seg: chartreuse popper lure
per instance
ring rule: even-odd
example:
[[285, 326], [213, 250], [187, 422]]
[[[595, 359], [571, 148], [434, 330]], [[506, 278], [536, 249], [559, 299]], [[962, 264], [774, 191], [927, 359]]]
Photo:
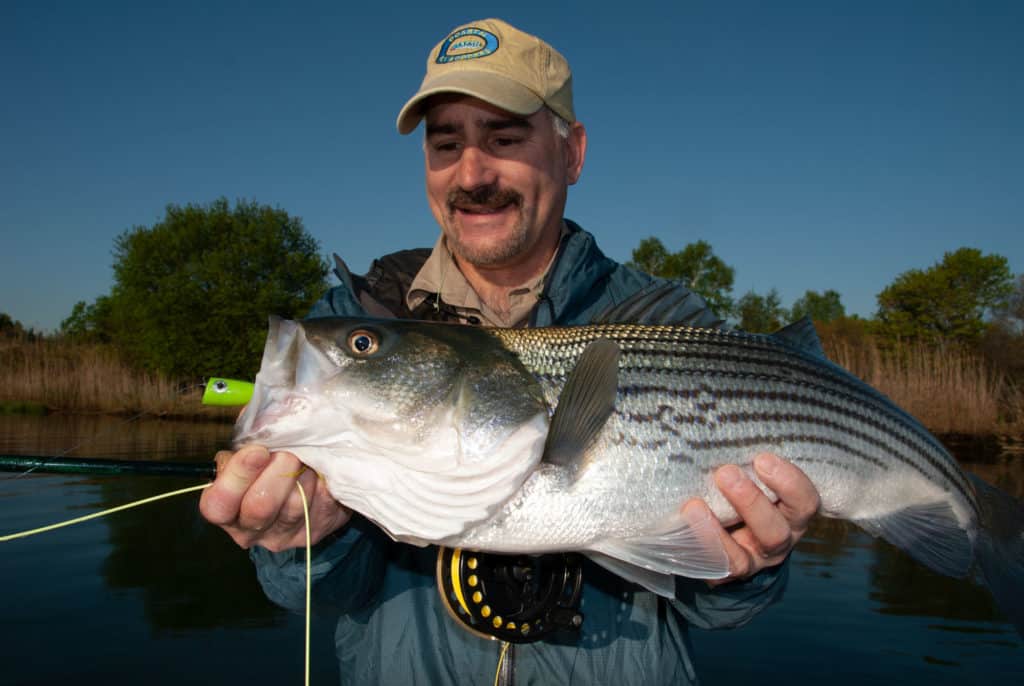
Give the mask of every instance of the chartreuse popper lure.
[[215, 377], [211, 377], [206, 383], [202, 401], [204, 405], [219, 406], [239, 406], [247, 404], [251, 399], [254, 392], [254, 383], [239, 380]]

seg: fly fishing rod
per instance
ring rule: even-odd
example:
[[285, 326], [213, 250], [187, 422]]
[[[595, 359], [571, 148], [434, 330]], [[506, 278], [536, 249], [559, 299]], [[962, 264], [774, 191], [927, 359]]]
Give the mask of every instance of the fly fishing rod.
[[173, 476], [207, 478], [214, 478], [216, 474], [216, 466], [211, 462], [167, 462], [94, 458], [79, 458], [52, 456], [0, 455], [0, 471], [8, 472], [105, 475], [124, 475], [128, 474], [158, 476]]
[[[107, 475], [136, 475], [216, 478], [216, 466], [211, 462], [167, 462], [147, 460], [131, 460], [96, 458], [80, 458], [56, 456], [0, 455], [0, 471], [8, 472]], [[246, 404], [252, 397], [254, 385], [248, 382], [223, 378], [211, 378], [206, 382], [202, 403], [211, 406], [237, 406]]]

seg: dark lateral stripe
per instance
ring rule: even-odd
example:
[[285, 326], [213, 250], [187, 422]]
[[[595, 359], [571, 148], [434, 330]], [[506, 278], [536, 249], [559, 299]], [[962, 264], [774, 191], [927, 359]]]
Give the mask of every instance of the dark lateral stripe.
[[720, 439], [697, 441], [687, 441], [687, 445], [693, 450], [701, 451], [728, 448], [747, 448], [768, 443], [790, 443], [797, 442], [828, 446], [862, 459], [873, 464], [883, 471], [889, 471], [890, 467], [887, 463], [851, 447], [844, 442], [829, 438], [805, 434], [794, 433], [770, 437], [764, 436], [755, 436], [740, 438]]
[[902, 455], [895, 451], [885, 442], [867, 433], [855, 429], [845, 424], [817, 415], [779, 412], [733, 412], [723, 414], [716, 418], [716, 423], [728, 423], [732, 424], [751, 423], [770, 423], [779, 424], [793, 422], [816, 425], [860, 440], [888, 453], [895, 455], [898, 460], [914, 465]]
[[[817, 425], [854, 438], [871, 445], [918, 470], [920, 469], [905, 455], [893, 449], [891, 445], [875, 436], [847, 425], [822, 416], [789, 412], [763, 412], [722, 412], [712, 419], [702, 415], [675, 413], [669, 417], [677, 426], [691, 424], [712, 427], [718, 424], [736, 424], [751, 423], [775, 425], [794, 422]], [[662, 430], [680, 436], [680, 432], [665, 421], [664, 414], [674, 409], [668, 405], [660, 405], [657, 412], [645, 414], [615, 410], [615, 414], [620, 416], [623, 420], [640, 424], [658, 422]], [[903, 437], [894, 433], [879, 423], [857, 414], [847, 411], [843, 408], [836, 407], [835, 411], [868, 424], [896, 440], [926, 460], [931, 457]], [[812, 399], [804, 398], [806, 404], [819, 407]]]
[[[751, 380], [754, 384], [775, 381], [782, 384], [802, 386], [832, 396], [869, 411], [881, 412], [902, 429], [939, 453], [946, 453], [945, 448], [913, 419], [870, 386], [841, 370], [833, 370], [822, 364], [792, 356], [786, 349], [769, 348], [771, 359], [739, 355], [735, 353], [738, 344], [750, 339], [728, 341], [726, 354], [717, 354], [689, 349], [684, 345], [679, 350], [657, 349], [646, 350], [651, 355], [686, 362], [697, 360], [731, 363], [741, 368], [702, 369], [691, 366], [681, 367], [677, 365], [632, 367], [624, 359], [623, 370], [638, 373], [678, 375], [688, 378], [698, 376]], [[944, 461], [938, 460], [921, 447], [908, 442], [905, 437], [885, 427], [880, 427], [881, 431], [912, 450], [937, 472], [959, 488], [963, 495], [976, 507], [973, 490], [959, 470], [953, 469]], [[675, 389], [660, 385], [622, 386], [619, 392], [654, 392], [681, 399], [698, 397], [702, 393], [720, 393], [709, 386], [701, 389]], [[790, 370], [805, 378], [796, 379], [775, 374], [767, 370], [756, 371], [749, 368], [757, 364], [774, 369]], [[698, 342], [682, 340], [691, 347], [702, 345], [711, 339], [703, 338]], [[562, 380], [561, 375], [537, 375], [552, 382]], [[640, 349], [629, 350], [628, 355], [641, 355]], [[829, 382], [839, 387], [825, 385], [820, 382]]]
[[[829, 458], [815, 457], [796, 455], [791, 455], [786, 457], [787, 461], [798, 464], [824, 464], [844, 471], [848, 471], [856, 473], [856, 470], [850, 462], [846, 462]], [[706, 474], [716, 471], [722, 464], [716, 465], [701, 466], [701, 472]], [[693, 460], [687, 456], [679, 454], [691, 461]]]
[[[771, 357], [757, 358], [748, 355], [697, 351], [658, 351], [657, 356], [667, 357], [681, 364], [666, 366], [630, 366], [628, 358], [624, 359], [620, 369], [643, 373], [689, 373], [716, 374], [718, 370], [701, 369], [690, 363], [696, 361], [730, 363], [742, 369], [747, 369], [759, 365], [776, 369], [782, 369], [806, 375], [814, 379], [827, 380], [848, 391], [862, 393], [871, 387], [851, 376], [842, 375], [822, 365], [814, 365], [778, 354]], [[727, 371], [735, 368], [726, 368], [721, 371]]]
[[[710, 376], [748, 381], [752, 384], [774, 382], [786, 385], [795, 385], [836, 397], [862, 409], [883, 414], [907, 432], [942, 454], [946, 449], [929, 434], [919, 427], [917, 423], [878, 393], [853, 395], [839, 389], [816, 383], [806, 379], [800, 380], [775, 374], [734, 369], [698, 370], [700, 376]], [[960, 488], [964, 496], [976, 506], [973, 491], [967, 484], [965, 478], [959, 470], [952, 470], [946, 462], [936, 458], [921, 447], [907, 441], [904, 437], [887, 427], [879, 426], [880, 430], [898, 442], [908, 446], [938, 473]], [[703, 394], [723, 395], [729, 392], [742, 393], [728, 389], [715, 389], [709, 384], [702, 384], [702, 388], [674, 388], [660, 384], [633, 384], [620, 386], [619, 392], [628, 395], [652, 393], [679, 399], [691, 399], [699, 397]], [[850, 417], [870, 423], [870, 419], [851, 411]], [[871, 388], [865, 384], [851, 387], [859, 391]], [[815, 406], [822, 401], [808, 399], [808, 403]]]
[[[920, 459], [930, 463], [934, 457], [920, 446], [882, 422], [840, 405], [793, 393], [723, 390], [716, 394], [719, 398], [730, 400], [737, 398], [756, 400], [769, 400], [802, 404], [834, 413], [869, 426], [909, 451]], [[777, 422], [798, 421], [820, 424], [841, 432], [847, 433], [874, 445], [880, 449], [891, 454], [913, 466], [912, 462], [894, 449], [891, 444], [847, 425], [831, 420], [826, 417], [790, 413], [746, 412], [734, 412], [722, 414], [729, 422], [762, 421], [773, 421]]]
[[[826, 380], [844, 388], [853, 393], [867, 396], [878, 402], [891, 405], [896, 412], [891, 414], [899, 419], [906, 429], [937, 450], [944, 452], [946, 448], [929, 433], [921, 430], [913, 419], [875, 389], [841, 368], [832, 368], [811, 358], [802, 358], [794, 356], [791, 351], [778, 347], [759, 346], [755, 349], [770, 353], [765, 357], [745, 354], [752, 348], [745, 347], [737, 354], [736, 341], [729, 341], [726, 346], [723, 341], [715, 341], [727, 350], [727, 355], [697, 350], [680, 350], [650, 349], [643, 352], [652, 356], [668, 357], [682, 361], [697, 360], [730, 362], [740, 366], [762, 365], [791, 370], [817, 379]], [[686, 374], [695, 372], [703, 374], [718, 374], [719, 370], [703, 370], [689, 365], [685, 366], [629, 367], [628, 363], [623, 365], [627, 369], [644, 373], [673, 373]], [[852, 402], [858, 401], [855, 396], [843, 395]], [[758, 376], [763, 374], [751, 370], [750, 374]], [[638, 353], [638, 350], [630, 350], [628, 354]], [[830, 389], [832, 393], [838, 392]]]

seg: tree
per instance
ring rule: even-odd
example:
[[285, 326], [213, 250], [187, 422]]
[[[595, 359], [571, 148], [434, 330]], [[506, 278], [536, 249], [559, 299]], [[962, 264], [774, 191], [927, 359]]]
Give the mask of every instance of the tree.
[[1013, 290], [1012, 277], [1006, 257], [998, 255], [984, 255], [977, 249], [965, 247], [944, 255], [942, 261], [925, 270], [912, 269], [901, 274], [877, 296], [879, 329], [882, 334], [892, 338], [909, 339], [932, 343], [975, 344], [985, 330], [985, 318], [1005, 306]]
[[20, 320], [14, 320], [7, 312], [0, 312], [0, 338], [9, 338], [33, 341], [42, 334], [36, 332], [33, 328], [26, 329]]
[[628, 265], [655, 276], [683, 281], [688, 288], [702, 296], [716, 313], [724, 317], [733, 312], [734, 304], [731, 294], [734, 280], [734, 269], [717, 256], [708, 242], [701, 240], [688, 244], [678, 252], [670, 253], [658, 238], [650, 237], [642, 240], [632, 252], [632, 258]]
[[109, 296], [100, 296], [94, 303], [88, 304], [84, 301], [78, 301], [73, 307], [71, 314], [61, 322], [59, 330], [60, 334], [80, 342], [95, 342], [110, 343], [113, 333], [111, 303]]
[[238, 201], [232, 209], [223, 198], [208, 205], [168, 206], [164, 219], [151, 227], [135, 227], [119, 235], [114, 246], [114, 284], [111, 293], [90, 306], [79, 303], [62, 326], [64, 331], [106, 336], [138, 365], [179, 378], [196, 378], [211, 374], [250, 378], [259, 366], [269, 313], [289, 317], [302, 316], [326, 287], [327, 264], [318, 254], [319, 244], [305, 232], [300, 220], [279, 209]]
[[1008, 329], [1016, 332], [1021, 335], [1024, 335], [1024, 273], [1018, 276], [1016, 284], [1003, 306], [996, 311], [997, 321], [1001, 323]]
[[840, 300], [840, 295], [837, 291], [829, 289], [822, 294], [808, 289], [803, 296], [794, 302], [790, 314], [790, 318], [795, 321], [807, 316], [817, 323], [825, 323], [845, 317], [845, 309]]
[[776, 289], [772, 288], [764, 297], [751, 290], [741, 297], [737, 304], [736, 309], [739, 320], [739, 328], [745, 331], [753, 333], [768, 333], [773, 332], [781, 328], [789, 317], [787, 312], [781, 305], [781, 299]]
[[990, 323], [983, 335], [979, 344], [979, 348], [983, 354], [995, 368], [1005, 373], [1017, 384], [1024, 385], [1024, 273], [1018, 277], [1013, 293], [1002, 308], [997, 311], [995, 320]]

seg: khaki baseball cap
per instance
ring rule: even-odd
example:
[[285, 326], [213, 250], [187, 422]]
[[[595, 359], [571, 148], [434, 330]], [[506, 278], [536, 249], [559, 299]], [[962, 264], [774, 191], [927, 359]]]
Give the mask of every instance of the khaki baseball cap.
[[460, 93], [478, 98], [507, 111], [524, 116], [532, 114], [545, 105], [570, 123], [575, 121], [572, 97], [572, 78], [567, 60], [551, 46], [539, 38], [521, 31], [499, 19], [485, 19], [468, 23], [453, 30], [428, 54], [426, 75], [418, 91], [403, 107], [397, 119], [397, 130], [404, 135], [412, 132], [423, 117], [423, 102], [431, 96], [442, 93]]

